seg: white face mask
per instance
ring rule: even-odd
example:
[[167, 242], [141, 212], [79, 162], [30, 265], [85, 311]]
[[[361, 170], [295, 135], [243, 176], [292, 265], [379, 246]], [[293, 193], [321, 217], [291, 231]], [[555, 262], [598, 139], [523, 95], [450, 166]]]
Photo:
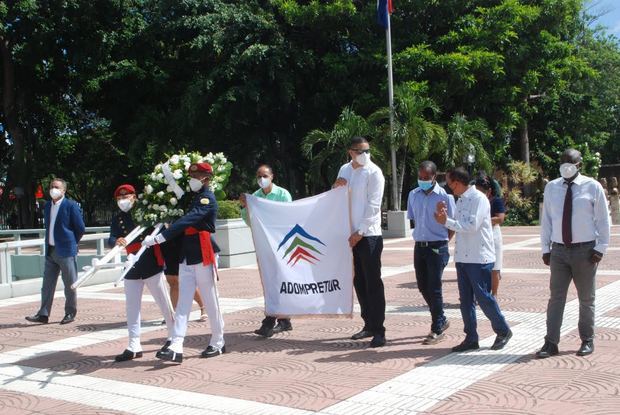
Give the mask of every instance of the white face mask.
[[560, 171], [561, 176], [565, 179], [569, 179], [573, 177], [577, 174], [578, 170], [576, 164], [568, 163], [563, 163], [560, 167], [559, 171]]
[[117, 204], [120, 210], [121, 210], [124, 212], [128, 212], [132, 207], [134, 203], [132, 200], [128, 199], [122, 199], [117, 201]]
[[203, 182], [195, 178], [190, 178], [189, 183], [190, 188], [193, 192], [197, 192], [201, 190], [203, 186]]
[[363, 154], [359, 154], [355, 157], [355, 161], [359, 164], [363, 166], [367, 164], [370, 160], [370, 153], [361, 153]]
[[51, 188], [49, 192], [52, 199], [58, 199], [62, 197], [63, 193], [60, 189], [55, 188]]
[[257, 179], [257, 182], [259, 186], [261, 189], [265, 189], [269, 187], [271, 184], [272, 183], [270, 178], [261, 177]]

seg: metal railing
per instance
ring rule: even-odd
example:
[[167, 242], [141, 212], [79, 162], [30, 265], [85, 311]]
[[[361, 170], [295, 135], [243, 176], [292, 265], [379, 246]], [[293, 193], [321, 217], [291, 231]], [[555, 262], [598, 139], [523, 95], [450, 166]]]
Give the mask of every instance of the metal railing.
[[[45, 242], [44, 238], [36, 238], [38, 239], [18, 240], [0, 243], [0, 284], [8, 284], [12, 282], [12, 272], [11, 255], [20, 255], [22, 248], [39, 248], [39, 253], [43, 255]], [[109, 236], [108, 232], [104, 233], [91, 233], [84, 235], [80, 241], [80, 245], [86, 242], [96, 241], [96, 256], [102, 256], [105, 252], [105, 243]], [[45, 230], [37, 230], [11, 231], [0, 231], [3, 233], [7, 232], [11, 233], [18, 232], [23, 232], [20, 234], [36, 233], [40, 231], [44, 234]], [[86, 229], [91, 232], [98, 230], [108, 230], [108, 227], [98, 227]]]
[[[0, 230], [0, 240], [11, 239], [3, 243], [9, 243], [14, 242], [40, 240], [43, 242], [34, 246], [40, 245], [41, 252], [43, 252], [44, 246], [45, 229], [24, 229], [20, 230]], [[105, 226], [103, 227], [86, 227], [86, 234], [109, 232], [109, 227]], [[32, 247], [31, 245], [26, 246], [18, 245], [14, 248], [16, 256], [22, 254], [21, 248]], [[37, 237], [33, 239], [28, 238], [24, 239], [23, 236], [35, 235]]]

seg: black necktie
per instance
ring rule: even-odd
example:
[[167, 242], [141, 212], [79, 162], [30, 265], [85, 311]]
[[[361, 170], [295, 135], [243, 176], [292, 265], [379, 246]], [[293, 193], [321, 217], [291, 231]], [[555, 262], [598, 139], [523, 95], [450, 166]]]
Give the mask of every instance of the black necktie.
[[571, 245], [572, 241], [572, 189], [573, 181], [569, 182], [566, 182], [567, 186], [567, 189], [565, 197], [563, 210], [562, 221], [562, 234], [563, 244], [568, 247]]

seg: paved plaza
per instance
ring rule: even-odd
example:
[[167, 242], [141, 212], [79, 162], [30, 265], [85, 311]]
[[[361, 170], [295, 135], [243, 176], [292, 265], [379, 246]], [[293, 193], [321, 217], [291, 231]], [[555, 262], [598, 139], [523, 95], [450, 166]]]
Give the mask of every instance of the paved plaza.
[[225, 321], [227, 353], [214, 359], [201, 359], [200, 353], [208, 343], [209, 323], [196, 321], [199, 313], [196, 304], [186, 341], [183, 365], [167, 364], [155, 358], [155, 351], [164, 343], [166, 332], [152, 297], [145, 295], [143, 307], [143, 358], [118, 364], [112, 359], [128, 345], [123, 290], [110, 284], [80, 288], [78, 296], [78, 315], [75, 323], [61, 326], [64, 301], [60, 290], [48, 325], [26, 323], [24, 316], [36, 313], [40, 298], [31, 296], [0, 301], [0, 414], [310, 414], [348, 415], [363, 414], [620, 414], [620, 226], [613, 226], [610, 249], [600, 265], [597, 280], [597, 325], [594, 354], [586, 357], [574, 356], [580, 342], [577, 330], [578, 303], [572, 286], [566, 308], [559, 356], [543, 360], [534, 359], [533, 354], [543, 343], [549, 272], [540, 259], [539, 227], [504, 227], [504, 268], [498, 299], [515, 335], [505, 349], [497, 352], [488, 350], [495, 336], [482, 313], [478, 312], [481, 350], [458, 354], [449, 351], [463, 339], [454, 262], [449, 263], [444, 274], [444, 297], [450, 325], [445, 341], [433, 346], [421, 345], [430, 328], [430, 315], [416, 286], [412, 263], [413, 243], [410, 238], [386, 240], [382, 260], [387, 303], [387, 347], [368, 349], [368, 340], [354, 341], [349, 338], [362, 327], [358, 307], [353, 318], [292, 319], [294, 329], [265, 340], [253, 334], [263, 318], [262, 288], [256, 266], [220, 270], [219, 293]]

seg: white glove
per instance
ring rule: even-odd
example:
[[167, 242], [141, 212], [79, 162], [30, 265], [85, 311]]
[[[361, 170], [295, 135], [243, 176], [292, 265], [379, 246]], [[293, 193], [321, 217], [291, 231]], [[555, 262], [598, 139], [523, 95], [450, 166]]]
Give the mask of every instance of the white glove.
[[165, 242], [166, 240], [164, 236], [160, 232], [155, 238], [156, 243], [160, 244]]
[[157, 245], [156, 237], [151, 235], [149, 235], [145, 237], [145, 238], [142, 242], [142, 246], [149, 247], [154, 246], [156, 243]]

